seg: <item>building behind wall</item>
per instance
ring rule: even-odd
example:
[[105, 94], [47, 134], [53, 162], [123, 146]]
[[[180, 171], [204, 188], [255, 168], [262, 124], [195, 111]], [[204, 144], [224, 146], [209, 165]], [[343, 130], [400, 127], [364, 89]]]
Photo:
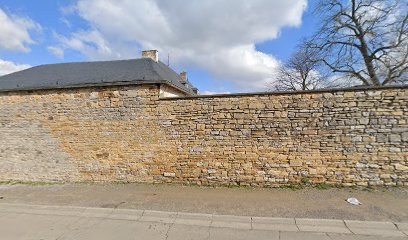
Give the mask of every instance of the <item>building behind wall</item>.
[[155, 84], [160, 86], [160, 93], [162, 97], [177, 96], [187, 96], [196, 95], [199, 91], [188, 81], [186, 72], [182, 72], [180, 75], [163, 63], [158, 60], [158, 50], [142, 51], [142, 58], [138, 59], [96, 62], [84, 62], [43, 65], [32, 68], [0, 77], [0, 92], [59, 89], [68, 89], [88, 87], [99, 87], [114, 86]]

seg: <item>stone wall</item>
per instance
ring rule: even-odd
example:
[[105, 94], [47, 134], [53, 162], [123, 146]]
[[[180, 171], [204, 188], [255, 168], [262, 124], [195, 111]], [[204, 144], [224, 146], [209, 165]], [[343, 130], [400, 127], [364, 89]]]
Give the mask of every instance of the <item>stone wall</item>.
[[33, 181], [152, 181], [153, 177], [148, 174], [155, 164], [152, 159], [163, 159], [164, 155], [160, 152], [152, 152], [158, 145], [161, 134], [154, 129], [156, 110], [155, 102], [158, 98], [160, 90], [158, 86], [137, 86], [127, 87], [88, 88], [64, 90], [0, 93], [0, 181], [16, 180]]
[[200, 98], [161, 100], [159, 107], [163, 114], [159, 116], [159, 123], [167, 132], [172, 142], [176, 143], [178, 152], [169, 159], [176, 159], [173, 167], [165, 170], [169, 172], [176, 172], [176, 180], [187, 179], [193, 182], [198, 179], [203, 183], [215, 183], [255, 185], [275, 185], [285, 183], [311, 182], [316, 183], [341, 183], [347, 185], [408, 185], [408, 89], [386, 89], [380, 90], [321, 92], [312, 93], [247, 95]]
[[133, 86], [26, 92], [0, 93], [0, 181], [16, 180], [31, 181], [110, 181], [133, 182], [170, 182], [209, 185], [234, 185], [275, 186], [305, 182], [353, 185], [408, 185], [408, 88], [357, 89], [340, 91], [209, 96], [159, 99], [160, 87], [155, 85], [147, 86]]

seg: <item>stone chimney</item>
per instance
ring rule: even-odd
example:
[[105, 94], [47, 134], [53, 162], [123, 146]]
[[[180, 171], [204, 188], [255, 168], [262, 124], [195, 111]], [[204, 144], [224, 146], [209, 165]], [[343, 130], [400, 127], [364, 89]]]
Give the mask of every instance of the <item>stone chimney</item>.
[[187, 72], [184, 71], [180, 73], [180, 77], [181, 77], [183, 85], [185, 83], [187, 83], [187, 78], [188, 80], [187, 76]]
[[152, 59], [156, 62], [158, 62], [159, 58], [158, 60], [158, 51], [156, 50], [149, 50], [145, 51], [142, 51], [142, 57], [143, 59], [148, 58]]

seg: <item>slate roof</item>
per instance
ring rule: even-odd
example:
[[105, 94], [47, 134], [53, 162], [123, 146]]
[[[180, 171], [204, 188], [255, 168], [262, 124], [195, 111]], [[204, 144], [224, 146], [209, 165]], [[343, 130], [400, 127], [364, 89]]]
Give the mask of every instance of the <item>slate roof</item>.
[[9, 91], [32, 90], [46, 89], [69, 88], [92, 86], [101, 86], [124, 85], [135, 84], [158, 83], [162, 83], [170, 85], [190, 95], [194, 95], [192, 83], [182, 84], [181, 76], [166, 65], [148, 58], [141, 59], [121, 60], [111, 61], [89, 62], [66, 63], [42, 65], [6, 75], [0, 77], [0, 92]]

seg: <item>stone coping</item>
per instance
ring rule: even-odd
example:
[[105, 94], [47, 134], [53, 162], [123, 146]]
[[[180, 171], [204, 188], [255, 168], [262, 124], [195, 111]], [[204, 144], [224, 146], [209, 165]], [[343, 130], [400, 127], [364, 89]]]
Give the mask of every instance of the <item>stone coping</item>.
[[180, 100], [190, 99], [213, 98], [225, 98], [232, 97], [249, 96], [272, 95], [270, 96], [277, 95], [290, 95], [303, 94], [326, 93], [345, 92], [368, 91], [384, 90], [391, 89], [408, 89], [408, 84], [403, 85], [399, 85], [379, 86], [362, 86], [346, 88], [319, 89], [317, 90], [293, 91], [284, 91], [264, 92], [242, 93], [219, 94], [203, 95], [188, 96], [180, 97], [161, 97], [160, 100]]
[[323, 219], [285, 218], [222, 215], [193, 213], [144, 210], [109, 208], [97, 208], [66, 206], [34, 205], [6, 203], [0, 203], [0, 216], [6, 216], [11, 213], [38, 215], [65, 216], [71, 216], [89, 218], [98, 218], [127, 221], [154, 222], [166, 224], [178, 225], [197, 226], [209, 228], [228, 228], [246, 230], [280, 231], [285, 232], [305, 232], [328, 233], [375, 236], [392, 237], [408, 237], [408, 223], [383, 222], [363, 221], [345, 220]]

